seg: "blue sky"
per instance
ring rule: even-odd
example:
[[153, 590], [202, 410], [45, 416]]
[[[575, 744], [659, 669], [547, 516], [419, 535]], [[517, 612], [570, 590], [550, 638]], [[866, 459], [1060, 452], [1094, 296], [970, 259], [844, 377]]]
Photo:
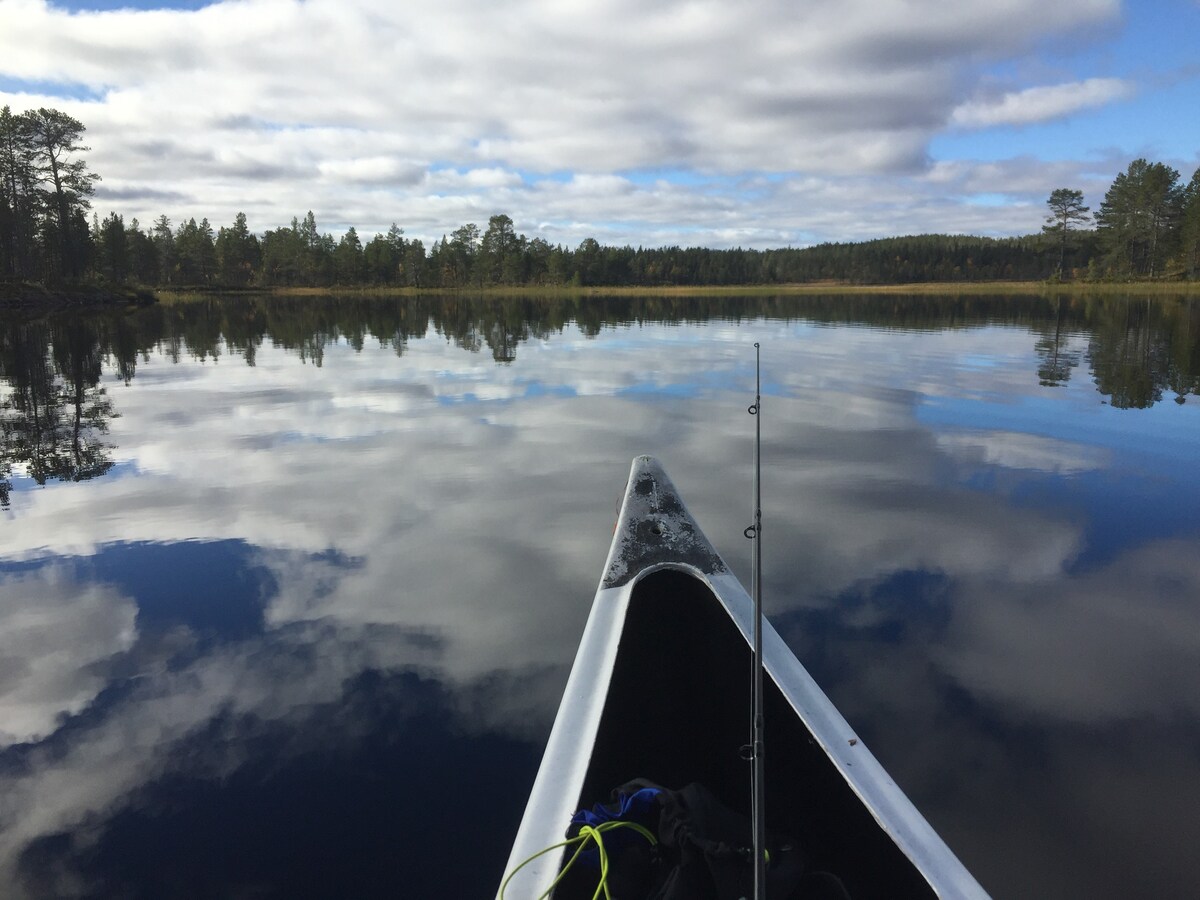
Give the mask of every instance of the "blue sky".
[[[1158, 159], [1195, 160], [1200, 149], [1200, 117], [1185, 111], [1200, 109], [1200, 3], [1145, 0], [1136, 4], [1124, 4], [1119, 19], [1089, 40], [1048, 41], [1029, 65], [1046, 65], [1069, 79], [1096, 77], [1118, 78], [1130, 83], [1132, 96], [1098, 108], [1083, 111], [1062, 119], [1008, 130], [998, 134], [988, 131], [940, 135], [933, 143], [933, 153], [940, 158], [966, 154], [983, 160], [1028, 154], [1045, 159], [1074, 160], [1091, 152], [1103, 157], [1110, 150], [1136, 155], [1150, 155]], [[1020, 78], [1020, 61], [996, 66], [992, 74], [998, 78]]]
[[54, 2], [50, 5], [60, 9], [72, 12], [89, 11], [106, 11], [126, 9], [147, 10], [165, 9], [170, 10], [196, 10], [212, 4], [211, 0], [177, 0], [173, 2], [141, 2], [141, 0], [96, 0], [96, 2]]
[[0, 100], [17, 110], [47, 105], [68, 111], [88, 127], [89, 163], [102, 177], [94, 207], [146, 222], [165, 214], [175, 223], [195, 215], [223, 225], [243, 210], [256, 231], [276, 227], [312, 208], [323, 231], [384, 232], [392, 222], [426, 240], [504, 211], [524, 234], [574, 246], [589, 235], [605, 243], [777, 246], [923, 232], [1018, 234], [1039, 229], [1050, 190], [1077, 187], [1095, 209], [1113, 177], [1139, 155], [1171, 164], [1189, 179], [1200, 163], [1200, 0], [1122, 3], [1117, 0], [849, 0], [839, 3], [594, 0], [586, 4], [452, 0], [435, 4], [395, 4], [372, 0], [238, 0], [208, 3], [48, 3], [43, 0], [0, 0]]

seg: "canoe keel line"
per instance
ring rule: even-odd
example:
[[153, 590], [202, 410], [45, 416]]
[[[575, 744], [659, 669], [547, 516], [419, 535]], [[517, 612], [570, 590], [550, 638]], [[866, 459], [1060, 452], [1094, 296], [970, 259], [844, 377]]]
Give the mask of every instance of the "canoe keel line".
[[[556, 719], [512, 849], [502, 889], [505, 900], [593, 898], [707, 898], [733, 900], [752, 897], [757, 858], [764, 860], [761, 882], [768, 900], [828, 900], [832, 898], [986, 898], [986, 893], [899, 789], [792, 653], [707, 540], [656, 459], [635, 458], [613, 542]], [[768, 853], [754, 853], [754, 787], [746, 775], [746, 722], [750, 721], [764, 771], [759, 782], [769, 794], [764, 828], [758, 836]], [[755, 648], [761, 641], [762, 692], [754, 698], [743, 687], [747, 666], [757, 670]], [[579, 843], [561, 849], [569, 824]], [[646, 838], [622, 819], [654, 832]], [[706, 853], [716, 843], [726, 857]], [[564, 877], [559, 874], [583, 847]], [[611, 894], [600, 884], [602, 868]], [[757, 496], [754, 527], [760, 526]]]

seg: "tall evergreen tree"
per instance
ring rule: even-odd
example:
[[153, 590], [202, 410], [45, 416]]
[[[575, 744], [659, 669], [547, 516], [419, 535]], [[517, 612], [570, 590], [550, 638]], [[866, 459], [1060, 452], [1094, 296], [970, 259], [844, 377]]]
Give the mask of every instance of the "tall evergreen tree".
[[527, 276], [530, 283], [539, 284], [543, 283], [549, 278], [549, 262], [552, 248], [543, 238], [537, 237], [528, 242], [525, 252], [525, 256], [527, 260]]
[[423, 243], [418, 239], [412, 239], [406, 243], [402, 265], [404, 281], [406, 285], [418, 288], [426, 285], [429, 267]]
[[215, 248], [219, 280], [222, 284], [234, 287], [242, 287], [250, 283], [261, 264], [261, 249], [257, 237], [249, 231], [245, 214], [238, 211], [232, 226], [219, 228], [215, 243]]
[[128, 243], [123, 217], [114, 212], [104, 219], [97, 231], [97, 270], [107, 279], [117, 284], [124, 284], [129, 272], [129, 260]]
[[484, 280], [494, 284], [514, 283], [516, 279], [514, 269], [519, 269], [519, 261], [514, 265], [512, 257], [519, 255], [519, 243], [510, 217], [501, 214], [490, 217], [488, 227], [481, 240], [479, 250], [479, 262]]
[[1064, 268], [1069, 232], [1088, 222], [1090, 209], [1083, 204], [1083, 191], [1061, 188], [1052, 191], [1047, 201], [1051, 214], [1047, 218], [1042, 232], [1057, 237], [1060, 249], [1058, 267], [1058, 273], [1061, 277]]
[[0, 109], [0, 277], [33, 278], [36, 274], [36, 246], [37, 220], [40, 202], [36, 189], [37, 180], [31, 120], [28, 114], [14, 115], [7, 105]]
[[603, 259], [602, 248], [594, 238], [588, 237], [581, 242], [574, 255], [574, 279], [583, 285], [595, 285], [603, 283]]
[[[32, 142], [35, 149], [35, 167], [45, 186], [47, 215], [47, 232], [53, 234], [56, 253], [49, 272], [50, 278], [79, 276], [85, 264], [88, 235], [83, 211], [90, 207], [89, 197], [94, 193], [94, 183], [100, 176], [88, 171], [86, 161], [79, 155], [91, 149], [80, 142], [85, 127], [73, 117], [54, 109], [40, 108], [28, 115]], [[83, 228], [78, 227], [82, 218]]]
[[1198, 168], [1181, 194], [1180, 235], [1180, 245], [1181, 257], [1185, 273], [1191, 278], [1196, 278], [1200, 273], [1200, 168]]
[[360, 284], [363, 280], [365, 271], [362, 245], [355, 228], [351, 226], [340, 240], [334, 252], [335, 274], [337, 283], [343, 285], [351, 285]]
[[211, 226], [206, 217], [198, 224], [194, 218], [190, 218], [187, 222], [181, 225], [175, 235], [175, 244], [177, 276], [180, 284], [191, 286], [210, 284], [216, 272], [217, 264], [214, 237]]
[[333, 253], [337, 246], [331, 235], [319, 233], [314, 212], [310, 209], [302, 221], [293, 218], [292, 229], [297, 235], [302, 249], [297, 283], [309, 286], [323, 286], [333, 283], [335, 272]]
[[1099, 234], [1113, 264], [1121, 273], [1154, 277], [1162, 273], [1163, 264], [1170, 252], [1170, 241], [1178, 215], [1181, 196], [1177, 171], [1161, 163], [1150, 163], [1140, 158], [1131, 163], [1125, 173], [1119, 173], [1107, 193], [1096, 217]]
[[260, 272], [261, 279], [264, 284], [289, 286], [301, 283], [302, 258], [305, 252], [295, 218], [292, 227], [285, 227], [266, 232], [263, 236], [261, 243], [262, 262]]
[[394, 222], [386, 235], [377, 234], [363, 249], [363, 257], [366, 279], [369, 283], [387, 285], [401, 283], [401, 274], [406, 246], [402, 230]]
[[468, 284], [475, 272], [480, 240], [480, 232], [478, 226], [469, 222], [452, 232], [449, 247], [450, 284], [457, 287]]
[[161, 276], [156, 245], [150, 235], [141, 230], [139, 221], [134, 217], [126, 229], [126, 237], [128, 242], [129, 264], [129, 274], [139, 283], [145, 285], [155, 285], [160, 283]]
[[177, 255], [175, 245], [175, 238], [170, 219], [164, 214], [157, 219], [154, 224], [151, 238], [155, 247], [160, 275], [160, 283], [169, 285], [175, 282], [177, 273]]

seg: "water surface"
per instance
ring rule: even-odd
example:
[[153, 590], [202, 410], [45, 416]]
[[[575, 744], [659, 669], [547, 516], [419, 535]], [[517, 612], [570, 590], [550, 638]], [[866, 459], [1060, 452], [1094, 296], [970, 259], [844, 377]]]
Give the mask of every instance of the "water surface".
[[532, 300], [238, 298], [176, 303], [134, 313], [0, 322], [0, 894], [16, 896], [489, 896], [497, 884], [604, 562], [631, 457], [658, 455], [718, 550], [748, 582], [753, 378], [753, 341], [764, 345], [764, 585], [770, 619], [894, 777], [995, 897], [1189, 896], [1200, 879], [1200, 557], [1196, 448], [1200, 443], [1200, 305], [1179, 299], [833, 297]]

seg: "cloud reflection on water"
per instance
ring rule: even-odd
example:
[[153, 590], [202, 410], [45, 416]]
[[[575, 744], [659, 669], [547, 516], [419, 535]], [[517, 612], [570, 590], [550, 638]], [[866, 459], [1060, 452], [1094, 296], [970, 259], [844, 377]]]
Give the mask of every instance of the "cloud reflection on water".
[[938, 446], [947, 452], [969, 463], [1018, 469], [1025, 469], [1053, 474], [1070, 475], [1105, 467], [1110, 454], [1087, 446], [1026, 434], [1003, 431], [944, 433], [937, 436]]
[[3, 602], [0, 606], [0, 746], [38, 740], [53, 731], [60, 717], [80, 712], [106, 685], [110, 677], [105, 662], [130, 648], [134, 640], [136, 607], [130, 599], [108, 585], [80, 583], [67, 567], [49, 566], [38, 571], [22, 572], [2, 580]]
[[[102, 555], [116, 544], [238, 541], [248, 549], [238, 566], [263, 572], [260, 628], [203, 644], [195, 621], [129, 630], [136, 598], [99, 585], [59, 585], [54, 638], [73, 660], [64, 669], [36, 669], [37, 643], [6, 645], [0, 688], [20, 703], [24, 734], [45, 740], [17, 749], [22, 765], [2, 768], [0, 880], [13, 885], [22, 851], [39, 837], [113, 821], [153, 784], [183, 772], [219, 782], [251, 764], [256, 733], [290, 733], [293, 754], [313, 748], [309, 727], [368, 673], [415, 672], [444, 686], [445, 715], [461, 730], [538, 742], [548, 729], [604, 557], [630, 457], [643, 452], [659, 454], [713, 542], [746, 579], [750, 470], [750, 342], [764, 340], [770, 389], [764, 402], [767, 591], [771, 616], [907, 788], [956, 847], [1000, 886], [1015, 883], [976, 837], [993, 814], [1011, 825], [1023, 816], [1002, 805], [1007, 783], [1029, 778], [1028, 745], [1070, 746], [1080, 725], [1101, 728], [1136, 717], [1196, 716], [1186, 693], [1200, 582], [1180, 539], [1131, 550], [1100, 572], [1071, 574], [1086, 533], [1075, 512], [1026, 504], [964, 482], [962, 468], [1004, 470], [1013, 479], [1065, 478], [1114, 466], [1118, 449], [1098, 450], [1047, 427], [1041, 433], [931, 425], [921, 414], [932, 398], [955, 398], [986, 419], [989, 404], [1040, 395], [1027, 332], [995, 327], [928, 334], [762, 321], [744, 326], [645, 326], [609, 329], [588, 340], [571, 327], [556, 338], [530, 344], [506, 367], [433, 337], [408, 342], [405, 351], [326, 345], [319, 370], [281, 349], [259, 348], [253, 369], [225, 356], [219, 363], [144, 361], [129, 389], [112, 388], [123, 417], [113, 423], [114, 457], [138, 475], [14, 494], [6, 559], [51, 562], [0, 583], [1, 616], [20, 616], [30, 590], [53, 597], [54, 559]], [[1074, 817], [1095, 789], [1080, 782], [1054, 813]], [[1147, 773], [1143, 765], [1112, 772], [1100, 761], [1103, 776], [1122, 790]], [[227, 716], [240, 724], [214, 742], [197, 738]], [[1059, 390], [1067, 420], [1087, 386]], [[78, 647], [102, 623], [109, 639]], [[122, 658], [112, 675], [95, 662]], [[370, 730], [366, 719], [342, 726]]]

